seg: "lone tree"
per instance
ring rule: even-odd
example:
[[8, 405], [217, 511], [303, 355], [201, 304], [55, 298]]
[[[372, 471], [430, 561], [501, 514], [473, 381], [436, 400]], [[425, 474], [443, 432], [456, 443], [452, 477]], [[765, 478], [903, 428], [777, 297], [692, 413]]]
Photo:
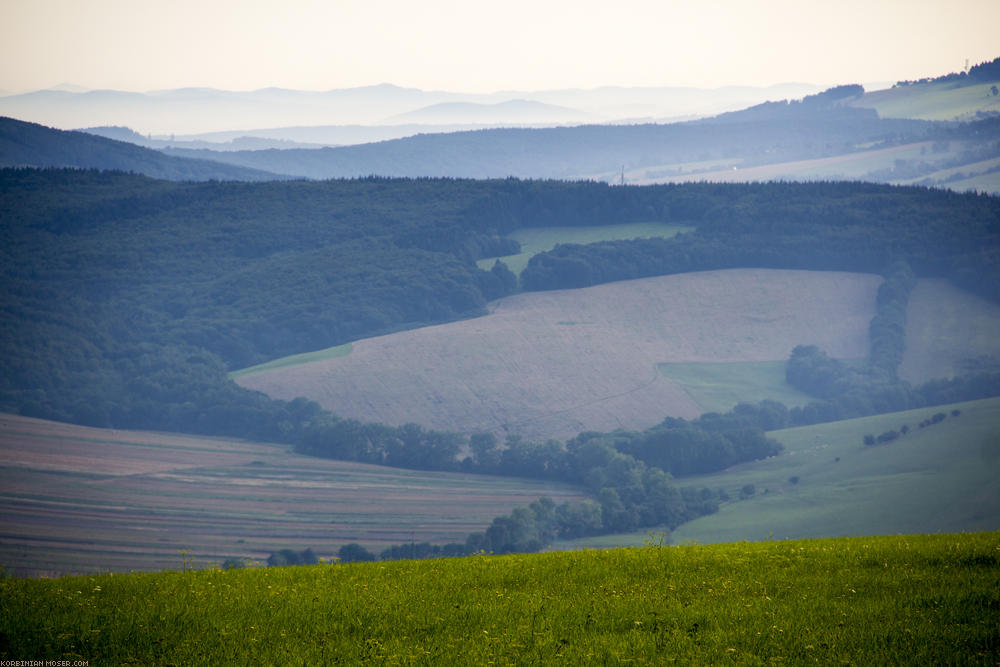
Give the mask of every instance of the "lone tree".
[[337, 555], [341, 563], [358, 562], [371, 562], [376, 560], [376, 555], [359, 544], [355, 543], [350, 543], [342, 546], [338, 551]]

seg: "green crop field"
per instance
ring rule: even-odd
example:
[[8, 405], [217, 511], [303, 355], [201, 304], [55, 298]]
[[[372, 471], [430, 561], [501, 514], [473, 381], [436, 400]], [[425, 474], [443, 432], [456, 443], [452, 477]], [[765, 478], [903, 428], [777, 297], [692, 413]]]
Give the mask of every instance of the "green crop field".
[[521, 244], [522, 253], [496, 258], [481, 259], [477, 263], [480, 268], [489, 270], [498, 258], [516, 274], [520, 274], [533, 255], [552, 249], [558, 244], [586, 244], [604, 241], [659, 237], [668, 238], [680, 233], [694, 228], [658, 222], [640, 222], [623, 224], [592, 226], [566, 227], [542, 227], [524, 228], [516, 230], [509, 235]]
[[779, 401], [790, 407], [807, 404], [815, 399], [787, 384], [785, 380], [786, 361], [769, 361], [765, 362], [695, 363], [666, 363], [657, 365], [664, 376], [681, 386], [705, 412], [726, 412], [741, 402], [757, 402], [766, 399]]
[[265, 665], [310, 664], [667, 664], [934, 664], [995, 665], [1000, 658], [1000, 533], [979, 533], [674, 547], [653, 545], [638, 549], [267, 569], [183, 571], [38, 580], [0, 579], [0, 658], [7, 660], [87, 660], [90, 664]]

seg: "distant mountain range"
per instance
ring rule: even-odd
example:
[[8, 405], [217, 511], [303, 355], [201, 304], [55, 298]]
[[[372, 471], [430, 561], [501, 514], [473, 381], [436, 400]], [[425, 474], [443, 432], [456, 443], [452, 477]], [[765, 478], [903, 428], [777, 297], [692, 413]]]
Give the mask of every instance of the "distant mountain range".
[[[0, 97], [0, 115], [28, 120], [63, 129], [123, 125], [148, 135], [175, 135], [274, 127], [395, 124], [412, 122], [398, 118], [415, 112], [422, 122], [441, 123], [430, 116], [445, 112], [447, 123], [480, 124], [487, 120], [492, 123], [527, 123], [602, 122], [636, 119], [654, 120], [694, 115], [709, 115], [757, 104], [764, 101], [797, 98], [822, 89], [810, 84], [787, 84], [765, 88], [733, 87], [715, 89], [606, 87], [588, 90], [508, 91], [489, 94], [468, 94], [440, 91], [427, 91], [386, 84], [318, 92], [271, 88], [244, 92], [191, 88], [141, 93], [104, 90], [80, 92], [71, 89], [49, 90]], [[468, 106], [436, 108], [443, 104], [463, 104]], [[558, 114], [550, 107], [562, 107]]]
[[[984, 114], [993, 99], [967, 101], [968, 95], [991, 96], [987, 83], [950, 92], [938, 89], [952, 84], [937, 82], [904, 87], [891, 101], [900, 109], [909, 98], [916, 109], [921, 100], [933, 99], [937, 105], [954, 92], [964, 114], [975, 108], [980, 120], [964, 123], [881, 117], [875, 109], [864, 106], [870, 98], [859, 85], [841, 86], [794, 101], [767, 102], [708, 118], [682, 122], [495, 128], [480, 124], [463, 131], [447, 131], [464, 125], [375, 125], [292, 127], [263, 131], [269, 136], [250, 136], [235, 130], [192, 138], [153, 138], [121, 126], [94, 127], [84, 132], [67, 132], [10, 119], [0, 120], [0, 166], [66, 166], [126, 170], [172, 180], [263, 180], [281, 178], [329, 179], [367, 176], [485, 178], [517, 177], [638, 183], [679, 181], [802, 180], [850, 179], [930, 185], [994, 192], [1000, 190], [1000, 120]], [[526, 101], [491, 103], [446, 102], [396, 116], [396, 120], [442, 119], [480, 113], [480, 119], [566, 113], [570, 107]], [[354, 144], [334, 147], [306, 140], [312, 137]], [[380, 90], [388, 98], [403, 89]]]
[[394, 123], [419, 123], [438, 124], [475, 122], [487, 124], [529, 124], [542, 122], [561, 123], [577, 123], [596, 120], [592, 114], [566, 107], [527, 100], [511, 100], [494, 104], [486, 104], [470, 102], [450, 102], [435, 104], [389, 118], [386, 122]]

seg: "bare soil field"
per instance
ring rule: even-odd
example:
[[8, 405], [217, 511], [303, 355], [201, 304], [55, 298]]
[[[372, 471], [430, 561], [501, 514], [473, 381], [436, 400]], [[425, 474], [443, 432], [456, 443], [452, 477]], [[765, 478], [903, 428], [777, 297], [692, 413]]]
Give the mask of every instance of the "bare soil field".
[[906, 338], [907, 348], [900, 369], [901, 377], [915, 384], [935, 378], [950, 377], [976, 370], [991, 371], [1000, 370], [1000, 306], [955, 287], [946, 281], [927, 279], [919, 281], [911, 296], [907, 314]]
[[868, 351], [867, 333], [880, 276], [832, 272], [743, 269], [682, 274], [600, 285], [583, 289], [519, 294], [495, 302], [488, 316], [357, 341], [347, 356], [240, 377], [239, 384], [285, 399], [306, 395], [340, 416], [398, 425], [412, 421], [436, 429], [514, 433], [530, 439], [567, 438], [586, 430], [640, 429], [654, 425], [667, 416], [694, 417], [702, 411], [683, 388], [660, 373], [656, 364], [684, 362], [749, 362], [786, 360], [796, 344], [816, 344], [837, 358], [864, 357]]
[[28, 575], [140, 570], [180, 569], [186, 560], [198, 567], [217, 565], [229, 558], [261, 560], [280, 548], [310, 549], [329, 558], [345, 543], [358, 542], [375, 551], [407, 541], [462, 542], [469, 532], [483, 530], [494, 517], [546, 494], [557, 502], [585, 497], [573, 487], [533, 481], [452, 473], [418, 472], [299, 456], [278, 445], [153, 433], [95, 429], [0, 414], [0, 566], [11, 574]]

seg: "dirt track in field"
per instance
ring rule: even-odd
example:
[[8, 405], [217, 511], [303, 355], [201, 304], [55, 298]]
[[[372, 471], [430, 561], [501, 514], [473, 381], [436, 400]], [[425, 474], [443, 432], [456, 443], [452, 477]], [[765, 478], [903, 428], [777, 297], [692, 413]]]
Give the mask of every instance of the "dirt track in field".
[[305, 395], [341, 416], [393, 424], [414, 422], [433, 428], [466, 432], [481, 430], [517, 434], [530, 439], [565, 438], [586, 430], [651, 427], [667, 416], [695, 417], [700, 410], [683, 390], [656, 372], [657, 362], [773, 361], [786, 359], [797, 344], [816, 344], [835, 357], [863, 357], [868, 351], [867, 333], [880, 276], [833, 272], [739, 269], [667, 276], [607, 284], [583, 289], [520, 294], [495, 302], [489, 316], [357, 341], [344, 357], [242, 377], [238, 384], [287, 399]]

